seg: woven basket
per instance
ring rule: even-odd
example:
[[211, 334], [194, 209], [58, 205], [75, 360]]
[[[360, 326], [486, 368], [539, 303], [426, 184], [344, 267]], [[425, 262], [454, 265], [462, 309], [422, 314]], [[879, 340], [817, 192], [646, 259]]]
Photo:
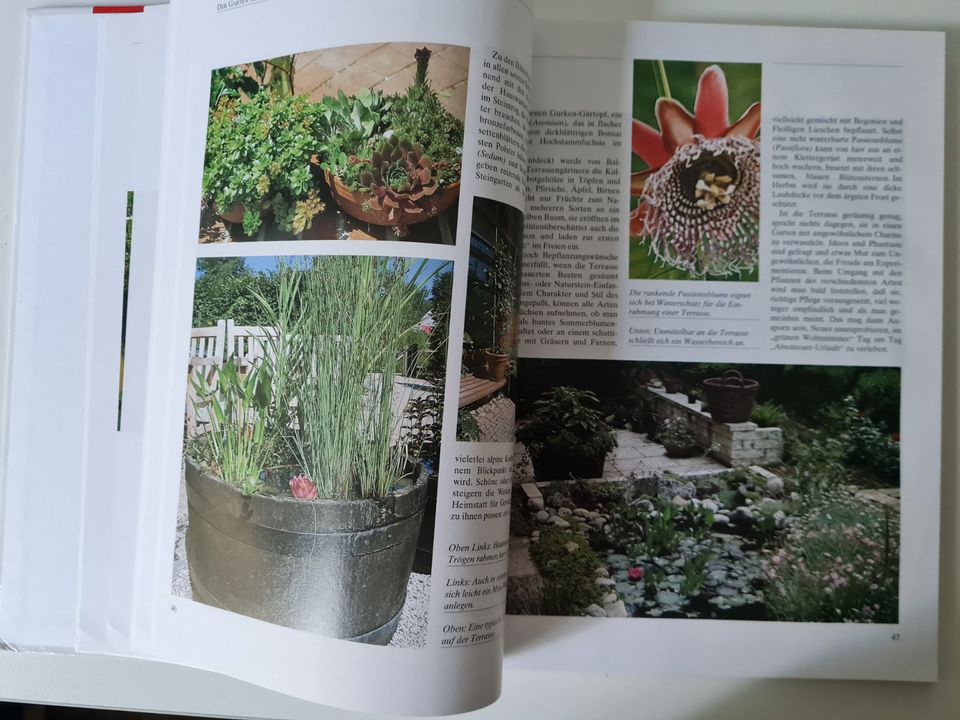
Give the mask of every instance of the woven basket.
[[730, 423], [746, 422], [750, 420], [759, 384], [756, 380], [744, 378], [739, 371], [732, 369], [725, 372], [723, 377], [709, 378], [703, 381], [703, 385], [709, 405], [712, 418], [715, 422]]

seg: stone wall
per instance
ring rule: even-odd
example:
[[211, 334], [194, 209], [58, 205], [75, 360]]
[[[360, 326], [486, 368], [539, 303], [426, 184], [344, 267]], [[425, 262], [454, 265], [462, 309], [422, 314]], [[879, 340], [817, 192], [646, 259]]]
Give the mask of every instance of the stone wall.
[[761, 428], [754, 422], [734, 423], [722, 423], [714, 422], [709, 412], [704, 412], [700, 400], [689, 403], [685, 394], [677, 393], [667, 393], [664, 389], [646, 388], [654, 402], [653, 413], [661, 418], [681, 417], [686, 419], [702, 447], [709, 448], [711, 455], [731, 468], [759, 464], [775, 464], [782, 461], [783, 451], [783, 439], [781, 429], [777, 427]]

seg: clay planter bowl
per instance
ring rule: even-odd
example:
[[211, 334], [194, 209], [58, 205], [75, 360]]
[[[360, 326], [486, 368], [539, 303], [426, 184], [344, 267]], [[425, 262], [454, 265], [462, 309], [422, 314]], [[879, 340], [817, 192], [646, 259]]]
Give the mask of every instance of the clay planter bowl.
[[189, 519], [186, 544], [194, 600], [260, 620], [308, 632], [376, 644], [386, 644], [394, 634], [403, 606], [427, 497], [428, 481], [424, 472], [411, 485], [397, 489], [385, 498], [350, 500], [298, 500], [290, 496], [242, 495], [237, 489], [202, 469], [189, 456], [186, 460], [186, 485]]
[[214, 210], [222, 220], [232, 223], [242, 223], [245, 210], [245, 206], [241, 203], [236, 203], [225, 212], [221, 212], [218, 207], [214, 206]]
[[364, 204], [369, 203], [373, 195], [368, 192], [351, 190], [343, 184], [338, 176], [333, 176], [324, 169], [324, 177], [338, 206], [346, 213], [359, 221], [378, 226], [405, 227], [426, 221], [439, 215], [453, 205], [459, 197], [460, 185], [459, 181], [423, 199], [418, 205], [424, 211], [417, 213], [398, 211], [393, 220], [389, 220], [390, 208], [384, 208], [380, 210], [364, 210]]

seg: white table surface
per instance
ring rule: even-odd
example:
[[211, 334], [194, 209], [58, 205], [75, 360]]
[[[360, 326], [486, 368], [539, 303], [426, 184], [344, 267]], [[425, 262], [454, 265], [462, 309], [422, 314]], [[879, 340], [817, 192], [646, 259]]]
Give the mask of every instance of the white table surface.
[[[958, 267], [958, 82], [960, 78], [960, 0], [696, 0], [530, 0], [538, 15], [570, 18], [667, 20], [903, 29], [947, 30], [946, 251], [944, 268], [946, 284], [944, 418], [940, 642], [941, 681], [929, 684], [727, 679], [674, 676], [652, 677], [519, 673], [505, 675], [503, 696], [495, 705], [467, 716], [479, 718], [575, 718], [620, 717], [671, 720], [806, 720], [810, 718], [856, 720], [948, 719], [960, 717], [960, 640], [957, 567], [958, 553], [957, 433]], [[371, 717], [303, 703], [221, 676], [158, 663], [122, 659], [0, 652], [0, 698], [35, 703], [93, 706], [215, 716], [310, 719]], [[5, 377], [8, 340], [18, 127], [16, 108], [23, 66], [25, 7], [84, 4], [67, 0], [0, 0], [0, 195], [0, 377]], [[124, 4], [113, 0], [99, 0], [99, 4]]]

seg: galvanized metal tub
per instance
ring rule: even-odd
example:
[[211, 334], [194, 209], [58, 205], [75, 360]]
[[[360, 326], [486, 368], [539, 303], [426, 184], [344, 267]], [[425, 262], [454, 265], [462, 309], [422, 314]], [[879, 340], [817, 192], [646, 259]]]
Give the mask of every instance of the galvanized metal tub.
[[424, 472], [411, 484], [380, 500], [298, 500], [291, 497], [261, 495], [243, 496], [237, 489], [199, 467], [192, 459], [186, 458], [186, 487], [189, 513], [186, 546], [194, 600], [279, 625], [329, 636], [385, 645], [393, 635], [400, 618], [427, 496], [427, 478]]

